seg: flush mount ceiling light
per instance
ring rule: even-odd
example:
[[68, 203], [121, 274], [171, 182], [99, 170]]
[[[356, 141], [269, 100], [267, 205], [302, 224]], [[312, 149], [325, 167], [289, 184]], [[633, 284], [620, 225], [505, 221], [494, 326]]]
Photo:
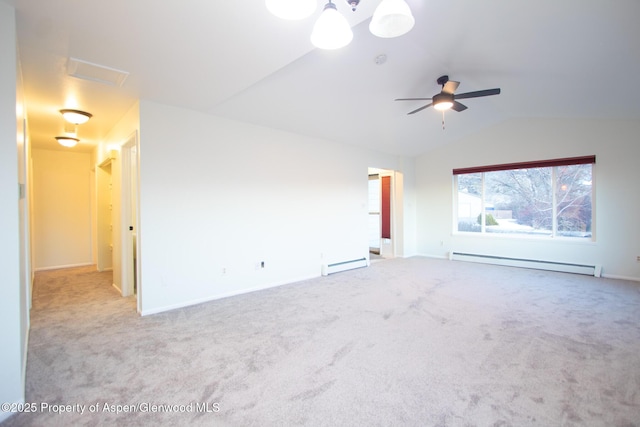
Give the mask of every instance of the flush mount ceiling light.
[[322, 13], [315, 24], [311, 36], [311, 41], [313, 45], [321, 49], [327, 49], [329, 50], [341, 48], [349, 44], [353, 38], [353, 33], [349, 24], [345, 17], [339, 13], [335, 5], [330, 1], [325, 5]]
[[403, 0], [383, 0], [376, 9], [369, 26], [371, 33], [382, 38], [391, 38], [400, 36], [405, 34], [411, 30], [415, 24], [415, 20], [407, 3]]
[[61, 109], [60, 112], [65, 120], [73, 124], [79, 125], [87, 122], [92, 116], [92, 114], [83, 111], [71, 109]]
[[[315, 24], [311, 36], [311, 43], [318, 48], [325, 49], [337, 49], [349, 44], [353, 38], [353, 33], [347, 20], [337, 9], [336, 5], [329, 0]], [[371, 33], [381, 38], [393, 38], [405, 34], [413, 28], [415, 21], [408, 5], [404, 0], [382, 0], [375, 11], [369, 26]], [[315, 1], [301, 0], [265, 0], [266, 8], [276, 16], [286, 19], [303, 19], [310, 15], [315, 9]], [[346, 0], [350, 8], [355, 12], [361, 0]]]
[[54, 138], [63, 146], [70, 148], [75, 146], [79, 141], [79, 139], [77, 138], [68, 137], [64, 136], [58, 136]]
[[306, 18], [312, 14], [317, 8], [317, 0], [265, 0], [266, 7], [271, 13], [280, 18], [290, 20], [297, 20]]

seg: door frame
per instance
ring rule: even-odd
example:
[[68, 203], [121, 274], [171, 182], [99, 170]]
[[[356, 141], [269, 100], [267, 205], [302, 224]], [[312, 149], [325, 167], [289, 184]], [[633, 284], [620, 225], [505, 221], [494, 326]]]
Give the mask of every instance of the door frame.
[[[382, 229], [382, 218], [379, 222], [380, 230], [380, 245], [379, 243], [380, 255], [384, 258], [393, 258], [399, 256], [403, 256], [404, 235], [403, 212], [403, 204], [404, 182], [402, 172], [394, 170], [375, 167], [368, 167], [368, 175], [378, 175], [380, 196], [380, 203], [382, 203], [382, 177], [389, 177], [390, 181], [390, 209], [389, 216], [391, 238], [382, 238], [381, 233]], [[380, 208], [380, 216], [382, 217], [382, 211]]]
[[[122, 178], [121, 195], [121, 240], [122, 244], [121, 261], [121, 276], [122, 296], [128, 296], [136, 294], [137, 300], [137, 311], [141, 313], [141, 303], [142, 287], [140, 265], [141, 243], [140, 227], [139, 194], [139, 140], [137, 131], [135, 130], [121, 147], [121, 163], [122, 167], [121, 174]], [[135, 235], [135, 246], [134, 244], [133, 235]]]
[[114, 157], [110, 152], [109, 156], [95, 168], [95, 178], [96, 198], [95, 202], [96, 210], [96, 265], [98, 271], [113, 271], [113, 198], [113, 183], [112, 168]]

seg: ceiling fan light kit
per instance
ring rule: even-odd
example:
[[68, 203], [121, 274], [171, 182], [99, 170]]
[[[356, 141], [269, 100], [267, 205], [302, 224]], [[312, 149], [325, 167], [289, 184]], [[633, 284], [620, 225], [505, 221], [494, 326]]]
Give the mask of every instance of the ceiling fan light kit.
[[433, 96], [433, 106], [435, 110], [444, 111], [450, 109], [454, 105], [453, 94], [441, 93]]
[[[369, 26], [370, 32], [375, 35], [382, 38], [391, 38], [400, 36], [405, 34], [413, 28], [415, 20], [407, 3], [403, 0], [382, 0], [375, 10]], [[311, 41], [314, 46], [321, 49], [337, 49], [348, 45], [353, 38], [353, 33], [347, 20], [337, 9], [334, 3], [329, 0], [315, 24], [311, 36]], [[303, 19], [312, 14], [315, 9], [315, 1], [303, 0], [265, 0], [266, 8], [274, 15], [284, 19]], [[355, 12], [360, 0], [346, 0], [350, 8]]]

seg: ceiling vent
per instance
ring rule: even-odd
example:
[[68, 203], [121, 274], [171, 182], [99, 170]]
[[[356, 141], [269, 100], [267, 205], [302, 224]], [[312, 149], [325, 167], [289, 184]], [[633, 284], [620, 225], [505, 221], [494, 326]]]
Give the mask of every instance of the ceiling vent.
[[128, 72], [104, 66], [70, 57], [67, 66], [67, 71], [68, 75], [78, 78], [118, 87], [122, 86], [129, 74]]

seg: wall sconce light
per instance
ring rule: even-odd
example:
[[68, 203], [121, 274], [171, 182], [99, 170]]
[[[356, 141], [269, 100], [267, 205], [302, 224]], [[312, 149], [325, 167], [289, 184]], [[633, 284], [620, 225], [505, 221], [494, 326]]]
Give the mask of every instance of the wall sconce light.
[[61, 144], [63, 146], [70, 148], [75, 146], [79, 141], [79, 139], [77, 138], [62, 136], [58, 136], [54, 138], [59, 142], [57, 143]]
[[61, 109], [60, 112], [65, 120], [73, 124], [77, 125], [86, 123], [92, 116], [90, 113], [78, 110], [70, 109]]

